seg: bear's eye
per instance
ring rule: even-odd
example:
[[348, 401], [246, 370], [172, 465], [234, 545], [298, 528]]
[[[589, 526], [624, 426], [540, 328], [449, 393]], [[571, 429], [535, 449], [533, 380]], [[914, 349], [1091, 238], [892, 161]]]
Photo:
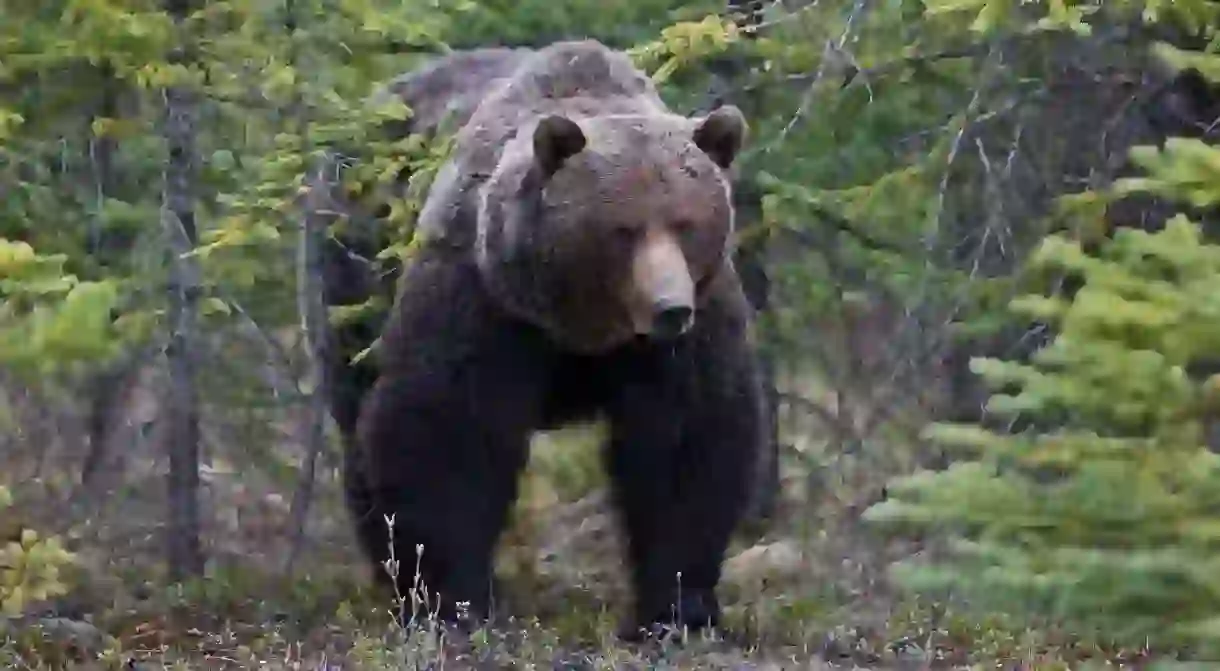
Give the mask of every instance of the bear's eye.
[[695, 230], [695, 223], [690, 219], [684, 218], [680, 218], [672, 221], [670, 225], [672, 231], [680, 236], [684, 236]]
[[616, 241], [627, 243], [634, 241], [639, 231], [638, 227], [628, 224], [619, 224], [612, 227], [612, 234]]

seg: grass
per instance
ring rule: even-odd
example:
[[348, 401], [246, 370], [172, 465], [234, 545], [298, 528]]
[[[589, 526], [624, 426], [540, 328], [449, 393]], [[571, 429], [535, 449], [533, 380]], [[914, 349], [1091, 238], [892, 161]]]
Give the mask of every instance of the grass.
[[[1049, 629], [1029, 630], [1002, 617], [971, 614], [953, 601], [916, 598], [896, 590], [885, 575], [888, 563], [924, 549], [875, 535], [857, 519], [890, 475], [911, 467], [899, 440], [849, 456], [807, 429], [787, 437], [783, 493], [776, 519], [761, 533], [741, 534], [726, 564], [722, 595], [732, 640], [686, 640], [643, 645], [622, 645], [613, 634], [629, 595], [623, 584], [620, 545], [596, 452], [601, 430], [596, 424], [538, 437], [514, 517], [496, 559], [511, 617], [470, 637], [451, 635], [424, 616], [417, 628], [407, 632], [392, 624], [392, 598], [369, 590], [364, 560], [355, 555], [333, 468], [324, 469], [306, 540], [305, 559], [290, 576], [280, 566], [287, 549], [283, 484], [259, 470], [234, 467], [209, 469], [205, 484], [209, 565], [206, 579], [170, 589], [162, 587], [158, 527], [163, 510], [162, 477], [154, 446], [133, 442], [129, 448], [133, 464], [105, 501], [66, 523], [16, 461], [9, 463], [17, 503], [13, 518], [66, 536], [82, 559], [70, 594], [42, 611], [0, 624], [0, 667], [15, 669], [368, 669], [986, 669], [1061, 670], [1095, 659], [1101, 668], [1118, 668], [1137, 654], [1105, 651]], [[213, 453], [213, 463], [242, 464], [242, 438], [230, 427], [212, 428], [212, 434], [229, 436]], [[294, 464], [295, 445], [261, 455]], [[55, 453], [37, 455], [39, 469], [57, 469]], [[66, 453], [59, 464], [77, 463]]]

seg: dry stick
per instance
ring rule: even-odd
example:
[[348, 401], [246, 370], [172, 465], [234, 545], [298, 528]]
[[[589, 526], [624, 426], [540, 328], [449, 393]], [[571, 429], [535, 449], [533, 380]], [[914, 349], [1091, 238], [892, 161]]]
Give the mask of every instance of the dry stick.
[[[328, 378], [323, 367], [328, 347], [328, 333], [325, 327], [328, 318], [323, 285], [321, 281], [322, 261], [321, 247], [334, 209], [330, 196], [333, 186], [327, 179], [326, 168], [330, 163], [328, 154], [323, 153], [316, 167], [312, 167], [306, 178], [304, 203], [297, 250], [297, 303], [306, 350], [307, 372], [314, 382], [308, 393], [308, 423], [303, 464], [290, 507], [289, 528], [292, 536], [285, 564], [285, 574], [292, 571], [304, 545], [308, 515], [314, 496], [318, 459], [325, 446], [325, 429], [327, 412]], [[298, 67], [300, 54], [296, 48], [297, 24], [294, 0], [286, 0], [286, 15], [285, 26], [289, 35], [292, 67]], [[302, 136], [302, 150], [309, 152], [305, 108], [298, 94], [291, 113]]]
[[211, 296], [222, 301], [230, 314], [237, 318], [235, 326], [238, 336], [246, 338], [262, 348], [266, 357], [266, 365], [261, 367], [261, 377], [276, 401], [296, 402], [305, 396], [296, 380], [290, 379], [292, 366], [290, 357], [285, 348], [263, 329], [244, 307], [233, 299], [214, 289]]
[[[321, 279], [322, 265], [321, 247], [328, 223], [326, 212], [330, 209], [321, 207], [320, 199], [327, 199], [331, 187], [325, 180], [324, 167], [317, 170], [305, 200], [298, 249], [298, 282], [297, 301], [306, 345], [309, 374], [315, 383], [308, 393], [308, 426], [303, 467], [290, 508], [290, 526], [293, 536], [285, 568], [286, 572], [291, 571], [304, 543], [307, 517], [313, 497], [318, 459], [325, 446], [325, 431], [329, 380], [323, 367], [329, 345], [326, 327], [327, 312]], [[324, 158], [320, 163], [324, 166], [328, 163]]]

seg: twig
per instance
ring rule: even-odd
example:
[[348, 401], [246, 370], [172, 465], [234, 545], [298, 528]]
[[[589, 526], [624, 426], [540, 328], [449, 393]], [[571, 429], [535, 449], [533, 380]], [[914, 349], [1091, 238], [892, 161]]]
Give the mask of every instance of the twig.
[[823, 49], [823, 57], [796, 111], [774, 139], [762, 147], [758, 153], [767, 154], [782, 144], [789, 134], [804, 117], [818, 89], [820, 83], [829, 70], [828, 66], [834, 64], [837, 69], [843, 58], [847, 57], [844, 48], [857, 20], [863, 13], [867, 5], [867, 0], [855, 0], [852, 10], [837, 43], [828, 41]]
[[237, 324], [246, 335], [263, 346], [267, 357], [267, 365], [263, 368], [269, 372], [265, 376], [266, 382], [276, 400], [296, 400], [303, 397], [304, 393], [295, 381], [291, 381], [278, 374], [279, 368], [292, 369], [291, 358], [281, 345], [273, 339], [237, 301], [223, 295], [217, 296], [226, 306], [230, 313], [238, 317]]
[[[328, 377], [324, 369], [328, 349], [327, 310], [322, 280], [322, 247], [334, 209], [330, 195], [334, 185], [327, 179], [326, 168], [331, 164], [329, 153], [323, 152], [316, 166], [310, 169], [316, 174], [304, 196], [297, 251], [297, 305], [306, 353], [308, 375], [314, 383], [308, 394], [307, 413], [308, 421], [302, 470], [290, 505], [289, 528], [292, 536], [284, 568], [286, 574], [291, 574], [304, 544], [308, 514], [314, 495], [318, 459], [325, 446], [325, 423], [328, 412]], [[286, 0], [286, 15], [285, 26], [294, 44], [297, 30], [294, 0]], [[298, 98], [291, 113], [303, 135], [306, 125], [304, 106]], [[301, 66], [301, 54], [293, 46], [290, 62], [297, 67]], [[310, 150], [309, 140], [302, 136], [302, 151]]]

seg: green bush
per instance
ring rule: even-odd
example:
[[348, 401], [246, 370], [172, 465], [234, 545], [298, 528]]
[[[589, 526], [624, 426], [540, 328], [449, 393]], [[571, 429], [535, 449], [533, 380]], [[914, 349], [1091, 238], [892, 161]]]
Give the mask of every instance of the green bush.
[[[1206, 448], [1205, 430], [1220, 405], [1220, 374], [1196, 374], [1220, 349], [1220, 246], [1206, 243], [1200, 226], [1179, 214], [1158, 233], [1122, 230], [1093, 254], [1065, 237], [1049, 237], [1033, 260], [1034, 267], [1076, 275], [1084, 285], [1073, 298], [1026, 296], [1014, 302], [1013, 309], [1054, 326], [1058, 336], [1027, 364], [977, 359], [972, 368], [995, 390], [988, 409], [999, 416], [1041, 419], [1054, 428], [1010, 434], [975, 426], [935, 424], [928, 433], [935, 441], [970, 452], [974, 456], [942, 471], [918, 473], [893, 484], [891, 499], [870, 509], [869, 519], [942, 532], [951, 537], [949, 556], [939, 563], [900, 565], [899, 578], [918, 590], [956, 589], [975, 606], [1054, 619], [1076, 631], [1114, 642], [1195, 645], [1212, 651], [1220, 639], [1220, 458]], [[1220, 159], [1220, 152], [1181, 140], [1161, 151], [1139, 150], [1135, 158], [1149, 169], [1149, 177], [1120, 184], [1119, 191], [1148, 190], [1164, 195], [1183, 194], [1190, 181], [1193, 203], [1206, 191], [1220, 195], [1220, 179], [1200, 180], [1197, 166]], [[1214, 152], [1201, 163], [1200, 152]]]
[[[75, 559], [55, 537], [45, 538], [39, 536], [33, 529], [21, 529], [16, 538], [0, 546], [0, 614], [12, 617], [20, 615], [29, 603], [65, 594], [69, 588], [61, 579], [60, 571], [71, 565]], [[0, 515], [12, 505], [11, 496], [6, 488], [0, 487]]]

